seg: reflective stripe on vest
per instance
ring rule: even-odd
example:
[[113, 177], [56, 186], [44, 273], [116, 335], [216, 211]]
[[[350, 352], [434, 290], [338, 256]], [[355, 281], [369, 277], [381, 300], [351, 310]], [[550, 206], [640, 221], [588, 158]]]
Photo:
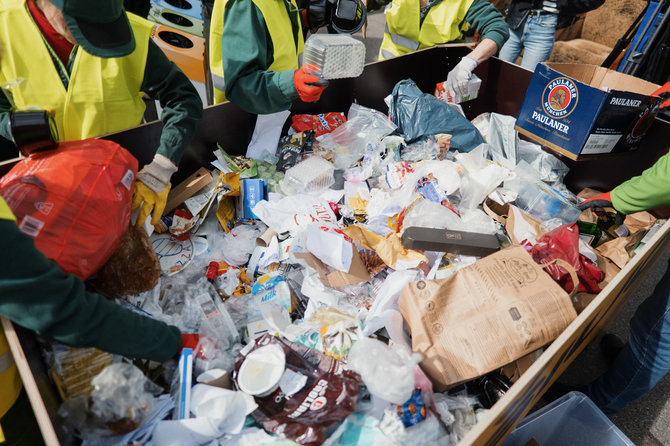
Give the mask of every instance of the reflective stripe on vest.
[[[22, 384], [14, 360], [3, 332], [0, 330], [0, 419], [7, 412], [17, 399], [22, 387]], [[0, 219], [16, 221], [15, 217], [11, 210], [2, 197], [0, 197]]]
[[438, 44], [447, 43], [462, 38], [462, 31], [460, 27], [464, 20], [467, 12], [474, 0], [443, 0], [429, 10], [422, 24], [420, 20], [420, 0], [393, 0], [391, 7], [386, 10], [386, 27], [379, 55], [380, 60], [409, 53], [421, 48], [428, 48]]
[[[39, 30], [26, 7], [25, 0], [0, 0], [0, 41], [13, 42], [4, 49], [11, 54], [0, 63], [0, 85], [20, 81], [11, 91], [16, 107], [22, 109], [33, 107], [55, 110], [55, 123], [61, 140], [76, 140], [94, 137], [136, 126], [141, 122], [145, 107], [140, 89], [143, 81], [150, 36], [154, 25], [150, 22], [131, 14], [127, 14], [135, 35], [136, 49], [126, 57], [105, 59], [93, 56], [78, 48], [72, 68], [68, 89], [65, 88]], [[30, 67], [30, 72], [26, 72], [25, 66]]]
[[[252, 0], [254, 4], [262, 14], [272, 42], [273, 50], [273, 61], [267, 70], [276, 71], [285, 71], [299, 68], [299, 59], [302, 54], [304, 46], [304, 40], [301, 26], [298, 27], [298, 44], [297, 49], [292, 31], [293, 26], [284, 0]], [[210, 67], [214, 89], [214, 103], [220, 103], [226, 101], [225, 92], [225, 79], [222, 61], [223, 60], [221, 43], [225, 9], [228, 0], [217, 0], [213, 7], [210, 29], [210, 44], [209, 49]], [[301, 23], [295, 0], [291, 0], [291, 4], [295, 10], [298, 22]]]

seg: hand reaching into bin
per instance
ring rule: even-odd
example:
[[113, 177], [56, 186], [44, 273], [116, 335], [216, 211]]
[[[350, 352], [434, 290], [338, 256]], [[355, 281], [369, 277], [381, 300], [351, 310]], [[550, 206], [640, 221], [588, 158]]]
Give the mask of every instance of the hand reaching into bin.
[[134, 191], [131, 209], [134, 210], [141, 206], [140, 212], [137, 219], [136, 224], [139, 226], [143, 225], [146, 219], [150, 214], [152, 215], [151, 224], [155, 226], [159, 222], [166, 204], [167, 198], [170, 188], [170, 179], [173, 173], [177, 171], [177, 167], [171, 160], [160, 154], [156, 154], [152, 162], [138, 173]]

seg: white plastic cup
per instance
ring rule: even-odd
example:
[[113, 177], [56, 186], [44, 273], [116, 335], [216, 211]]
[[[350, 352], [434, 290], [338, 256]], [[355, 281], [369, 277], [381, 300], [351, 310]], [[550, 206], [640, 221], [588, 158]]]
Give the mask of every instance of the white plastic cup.
[[241, 391], [256, 397], [264, 397], [273, 393], [279, 386], [280, 380], [284, 372], [286, 361], [285, 354], [281, 346], [274, 344], [270, 344], [252, 351], [245, 359], [238, 372], [237, 383]]

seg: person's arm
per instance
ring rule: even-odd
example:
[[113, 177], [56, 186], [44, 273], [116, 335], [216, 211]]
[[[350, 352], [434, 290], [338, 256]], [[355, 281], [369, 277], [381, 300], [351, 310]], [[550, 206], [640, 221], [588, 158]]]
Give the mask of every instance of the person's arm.
[[141, 90], [153, 99], [158, 100], [162, 108], [161, 120], [163, 125], [159, 146], [156, 153], [164, 156], [172, 161], [177, 166], [195, 131], [196, 125], [202, 116], [203, 104], [194, 86], [182, 71], [171, 61], [167, 58], [163, 51], [150, 39], [146, 66]]
[[617, 210], [625, 214], [654, 209], [670, 204], [670, 153], [660, 158], [655, 164], [646, 170], [639, 176], [634, 177], [618, 186], [611, 193], [611, 199], [613, 207]]
[[[267, 114], [289, 109], [293, 101], [299, 98], [294, 85], [294, 70], [274, 72], [268, 69], [272, 62], [273, 50], [264, 19], [259, 9], [250, 1], [232, 0], [225, 11], [222, 35], [222, 52], [223, 66], [226, 85], [225, 92], [227, 99], [250, 113]], [[285, 33], [292, 33], [292, 29], [287, 29]]]
[[56, 263], [48, 259], [35, 248], [33, 239], [21, 232], [12, 220], [0, 220], [0, 237], [5, 254], [0, 259], [0, 313], [19, 325], [32, 330], [43, 336], [72, 346], [83, 347], [93, 346], [106, 351], [130, 357], [139, 357], [163, 362], [176, 355], [180, 346], [181, 338], [179, 330], [162, 322], [139, 315], [97, 294], [86, 291], [83, 282], [71, 274], [65, 274]]
[[0, 136], [11, 141], [13, 140], [10, 127], [9, 120], [9, 114], [11, 107], [10, 103], [6, 96], [2, 93], [0, 93]]
[[479, 64], [497, 53], [499, 49], [498, 45], [493, 39], [485, 38], [467, 55], [472, 58]]
[[[493, 42], [487, 42], [485, 47], [475, 56], [484, 57], [480, 60], [470, 54], [470, 56], [474, 58], [479, 62], [486, 60], [500, 49], [509, 37], [509, 28], [500, 12], [490, 3], [486, 0], [474, 0], [466, 14], [465, 19], [470, 26], [478, 31], [482, 39], [478, 47], [485, 43], [488, 39]], [[495, 44], [495, 49], [493, 52], [491, 43]]]

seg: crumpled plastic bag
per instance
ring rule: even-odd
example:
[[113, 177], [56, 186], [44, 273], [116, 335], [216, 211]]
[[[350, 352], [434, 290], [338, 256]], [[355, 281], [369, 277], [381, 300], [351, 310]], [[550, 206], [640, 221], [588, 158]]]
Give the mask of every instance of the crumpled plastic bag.
[[451, 149], [468, 152], [485, 142], [479, 131], [464, 117], [448, 105], [431, 94], [423, 93], [410, 78], [397, 83], [393, 90], [389, 111], [390, 118], [398, 127], [399, 132], [403, 133], [407, 142], [413, 142], [434, 134], [445, 133], [451, 134]]
[[233, 266], [241, 266], [247, 263], [256, 246], [256, 238], [261, 235], [261, 231], [258, 227], [249, 225], [238, 225], [227, 234], [221, 245], [222, 249], [220, 254], [224, 261]]
[[357, 341], [349, 351], [348, 360], [349, 369], [359, 373], [371, 394], [386, 401], [396, 404], [403, 404], [411, 397], [415, 383], [414, 371], [415, 367], [422, 359], [421, 354], [411, 353], [411, 351], [397, 344], [391, 347], [380, 341], [365, 337]]
[[317, 196], [302, 194], [288, 196], [278, 201], [268, 201], [264, 200], [257, 203], [253, 209], [254, 214], [258, 216], [260, 220], [276, 232], [282, 234], [288, 231], [295, 231], [300, 228], [304, 228], [313, 222], [321, 224], [328, 223], [335, 224], [337, 220], [328, 202]]
[[138, 428], [152, 411], [156, 402], [156, 396], [162, 393], [163, 389], [152, 382], [135, 366], [125, 363], [115, 363], [104, 368], [91, 382], [93, 389], [90, 396], [83, 395], [66, 401], [58, 411], [69, 426], [73, 427], [82, 438], [91, 441], [112, 435], [125, 434]]
[[384, 114], [376, 110], [361, 106], [353, 103], [350, 108], [347, 121], [329, 133], [317, 138], [319, 146], [332, 150], [334, 155], [334, 165], [336, 169], [346, 169], [364, 155], [368, 143], [376, 145], [381, 139], [394, 131], [396, 127]]
[[[576, 223], [569, 223], [561, 226], [545, 234], [539, 238], [537, 244], [532, 247], [530, 254], [537, 263], [542, 264], [549, 263], [556, 258], [564, 260], [574, 267], [579, 279], [578, 292], [598, 293], [602, 290], [598, 285], [605, 277], [604, 273], [590, 260], [583, 255], [579, 253], [579, 231]], [[555, 281], [561, 285], [567, 292], [571, 292], [574, 287], [571, 276], [566, 269], [555, 264], [545, 268]]]

